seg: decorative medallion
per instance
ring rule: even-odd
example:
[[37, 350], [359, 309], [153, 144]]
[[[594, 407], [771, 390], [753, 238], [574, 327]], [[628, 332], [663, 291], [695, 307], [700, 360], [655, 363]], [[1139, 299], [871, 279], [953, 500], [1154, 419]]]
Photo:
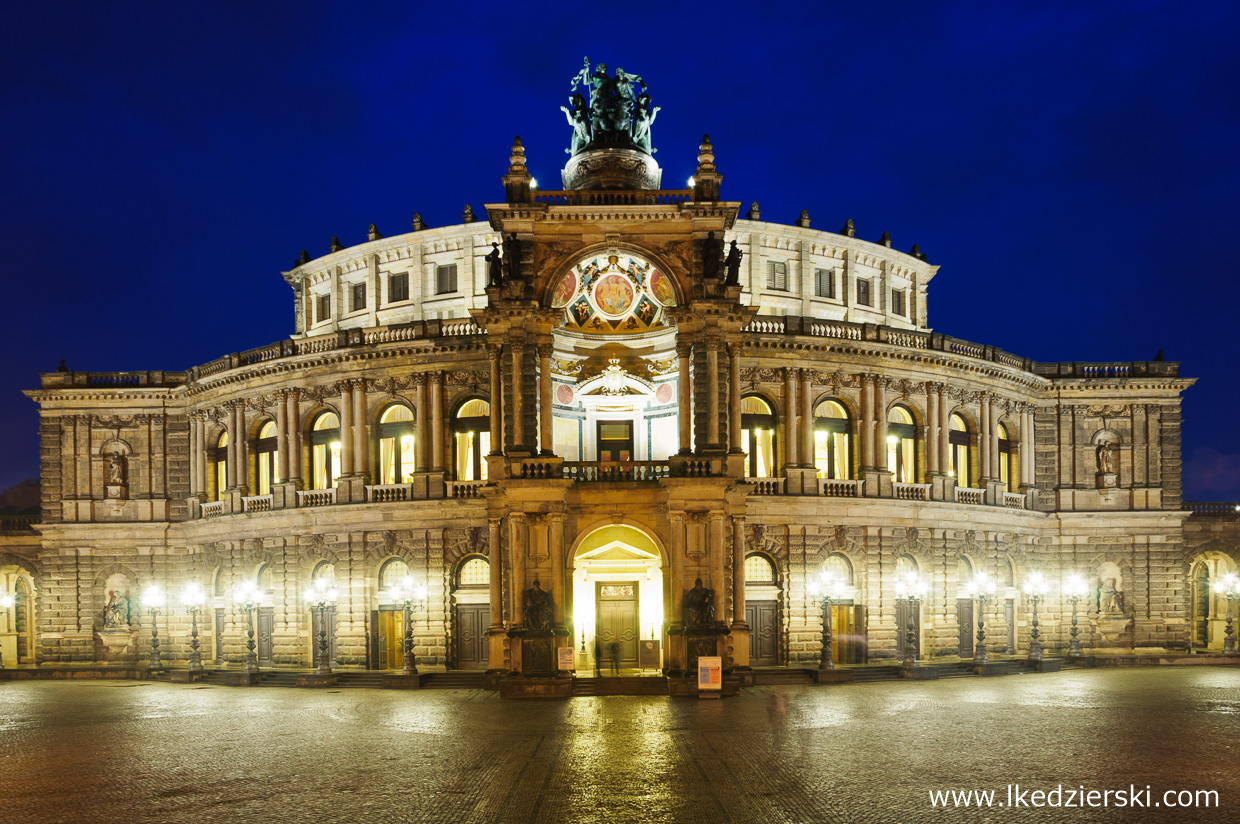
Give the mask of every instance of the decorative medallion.
[[570, 301], [577, 290], [578, 282], [578, 276], [576, 271], [571, 271], [561, 277], [552, 293], [551, 302], [552, 307], [558, 309], [567, 306]]
[[647, 289], [648, 293], [660, 306], [667, 307], [676, 306], [675, 294], [669, 278], [662, 272], [652, 267], [648, 272]]
[[605, 317], [615, 319], [622, 318], [634, 304], [635, 294], [634, 286], [625, 275], [617, 274], [606, 274], [598, 279], [593, 290], [594, 304]]
[[674, 292], [670, 279], [648, 262], [638, 257], [613, 251], [584, 259], [553, 284], [547, 299], [552, 308], [565, 310], [564, 322], [567, 327], [581, 331], [612, 334], [639, 333], [664, 325], [664, 307], [676, 305]]
[[568, 406], [572, 405], [574, 398], [574, 392], [570, 386], [563, 384], [558, 384], [555, 390], [555, 398], [557, 403], [563, 406]]
[[660, 404], [669, 404], [673, 399], [674, 395], [674, 391], [671, 383], [662, 383], [657, 388], [655, 393], [656, 401]]

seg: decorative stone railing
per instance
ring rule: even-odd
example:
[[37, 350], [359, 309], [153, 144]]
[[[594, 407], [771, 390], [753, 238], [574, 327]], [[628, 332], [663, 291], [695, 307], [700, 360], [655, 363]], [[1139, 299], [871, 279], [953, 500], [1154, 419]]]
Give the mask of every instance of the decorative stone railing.
[[297, 505], [300, 507], [310, 507], [330, 505], [336, 503], [336, 488], [331, 489], [311, 490], [301, 490], [297, 491]]
[[665, 461], [630, 461], [626, 462], [562, 462], [562, 477], [569, 480], [578, 481], [656, 481], [670, 476], [671, 472], [669, 463]]
[[965, 504], [980, 505], [984, 503], [984, 490], [980, 489], [956, 486], [954, 490], [954, 498], [955, 502]]
[[1228, 516], [1226, 515], [1240, 516], [1240, 502], [1184, 502], [1183, 509], [1197, 515]]
[[412, 495], [412, 484], [385, 484], [383, 485], [369, 485], [365, 486], [367, 501], [373, 503], [393, 502], [410, 500]]
[[811, 323], [809, 327], [809, 334], [813, 336], [852, 340], [862, 340], [861, 326], [846, 325], [842, 323]]
[[693, 189], [684, 190], [648, 190], [628, 191], [606, 190], [552, 191], [536, 191], [532, 198], [535, 203], [551, 206], [638, 205], [676, 205], [693, 201]]
[[256, 496], [242, 496], [242, 511], [247, 513], [256, 512], [262, 512], [271, 511], [273, 504], [273, 495], [268, 494]]
[[481, 491], [487, 482], [479, 480], [472, 481], [448, 481], [446, 484], [446, 491], [447, 497], [454, 498], [477, 498], [481, 496]]
[[204, 519], [220, 516], [224, 514], [224, 501], [215, 501], [200, 504], [200, 509], [201, 517]]
[[0, 516], [0, 532], [23, 531], [33, 530], [34, 526], [42, 521], [40, 515], [29, 515], [27, 516]]
[[818, 478], [820, 494], [829, 497], [844, 497], [853, 498], [862, 497], [864, 481], [860, 480], [851, 480]]
[[930, 484], [902, 483], [893, 483], [893, 493], [895, 498], [903, 500], [929, 501]]
[[138, 372], [55, 372], [43, 374], [41, 378], [41, 386], [45, 388], [68, 387], [113, 388], [122, 389], [137, 387], [174, 387], [184, 383], [188, 374], [184, 371], [142, 371]]
[[1025, 494], [1017, 493], [1003, 492], [1003, 505], [1007, 508], [1025, 510], [1027, 507], [1027, 497]]
[[786, 479], [782, 478], [749, 478], [748, 483], [752, 486], [751, 494], [764, 495], [783, 495], [785, 491], [785, 485]]

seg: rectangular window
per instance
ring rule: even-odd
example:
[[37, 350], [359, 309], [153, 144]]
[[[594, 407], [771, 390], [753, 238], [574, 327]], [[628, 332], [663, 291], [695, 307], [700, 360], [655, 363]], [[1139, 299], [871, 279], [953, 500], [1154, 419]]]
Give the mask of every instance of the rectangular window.
[[409, 299], [408, 280], [408, 273], [401, 273], [399, 274], [390, 274], [388, 280], [388, 302], [391, 303], [408, 300]]
[[331, 318], [331, 300], [330, 295], [322, 295], [318, 297], [318, 310], [317, 319], [319, 323]]
[[815, 295], [818, 297], [835, 299], [835, 287], [834, 274], [833, 270], [819, 268], [815, 270]]
[[366, 308], [366, 284], [360, 283], [352, 285], [352, 311], [358, 311]]
[[899, 289], [893, 289], [891, 295], [891, 309], [892, 313], [901, 316], [905, 315], [904, 299], [905, 295], [904, 291]]
[[767, 289], [783, 291], [788, 291], [787, 272], [787, 264], [783, 262], [768, 261]]
[[442, 294], [457, 292], [457, 264], [448, 264], [436, 266], [436, 294]]
[[858, 278], [856, 282], [857, 302], [859, 305], [872, 306], [871, 283], [870, 279]]

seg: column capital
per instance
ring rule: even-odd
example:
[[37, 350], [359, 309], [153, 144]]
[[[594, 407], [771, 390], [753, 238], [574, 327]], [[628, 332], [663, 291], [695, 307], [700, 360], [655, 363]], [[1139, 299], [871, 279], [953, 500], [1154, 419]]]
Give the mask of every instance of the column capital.
[[429, 374], [432, 385], [438, 385], [442, 386], [445, 373], [441, 370], [431, 370]]
[[503, 347], [502, 344], [487, 344], [487, 351], [489, 359], [493, 361], [498, 361], [502, 354]]
[[412, 386], [415, 388], [421, 388], [426, 386], [428, 381], [428, 374], [425, 372], [415, 372], [410, 377]]
[[691, 342], [678, 340], [675, 345], [676, 352], [678, 358], [687, 358], [691, 357], [693, 345]]

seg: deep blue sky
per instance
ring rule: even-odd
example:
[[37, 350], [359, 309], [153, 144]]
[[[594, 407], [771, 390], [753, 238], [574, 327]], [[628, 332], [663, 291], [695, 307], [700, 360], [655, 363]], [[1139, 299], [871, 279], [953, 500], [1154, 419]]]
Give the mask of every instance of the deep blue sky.
[[215, 4], [12, 4], [0, 35], [0, 92], [6, 324], [0, 374], [0, 488], [37, 473], [37, 414], [20, 392], [64, 358], [77, 370], [179, 369], [286, 337], [293, 326], [291, 292], [280, 276], [302, 248], [324, 255], [330, 235], [358, 244], [372, 221], [387, 235], [406, 231], [415, 210], [433, 226], [459, 222], [462, 206], [498, 200], [511, 137], [521, 134], [533, 172], [544, 188], [556, 188], [570, 134], [559, 108], [584, 55], [644, 76], [661, 111], [653, 131], [666, 187], [684, 185], [704, 131], [712, 136], [726, 200], [760, 201], [764, 220], [790, 223], [807, 208], [817, 228], [836, 230], [850, 217], [867, 240], [888, 229], [901, 250], [916, 242], [941, 269], [930, 290], [930, 323], [936, 330], [1045, 361], [1151, 359], [1159, 348], [1199, 382], [1185, 397], [1185, 483], [1189, 499], [1240, 500], [1240, 382], [1235, 377], [1240, 123], [1240, 4], [1223, 2], [1058, 3], [785, 3], [427, 4], [219, 3]]

